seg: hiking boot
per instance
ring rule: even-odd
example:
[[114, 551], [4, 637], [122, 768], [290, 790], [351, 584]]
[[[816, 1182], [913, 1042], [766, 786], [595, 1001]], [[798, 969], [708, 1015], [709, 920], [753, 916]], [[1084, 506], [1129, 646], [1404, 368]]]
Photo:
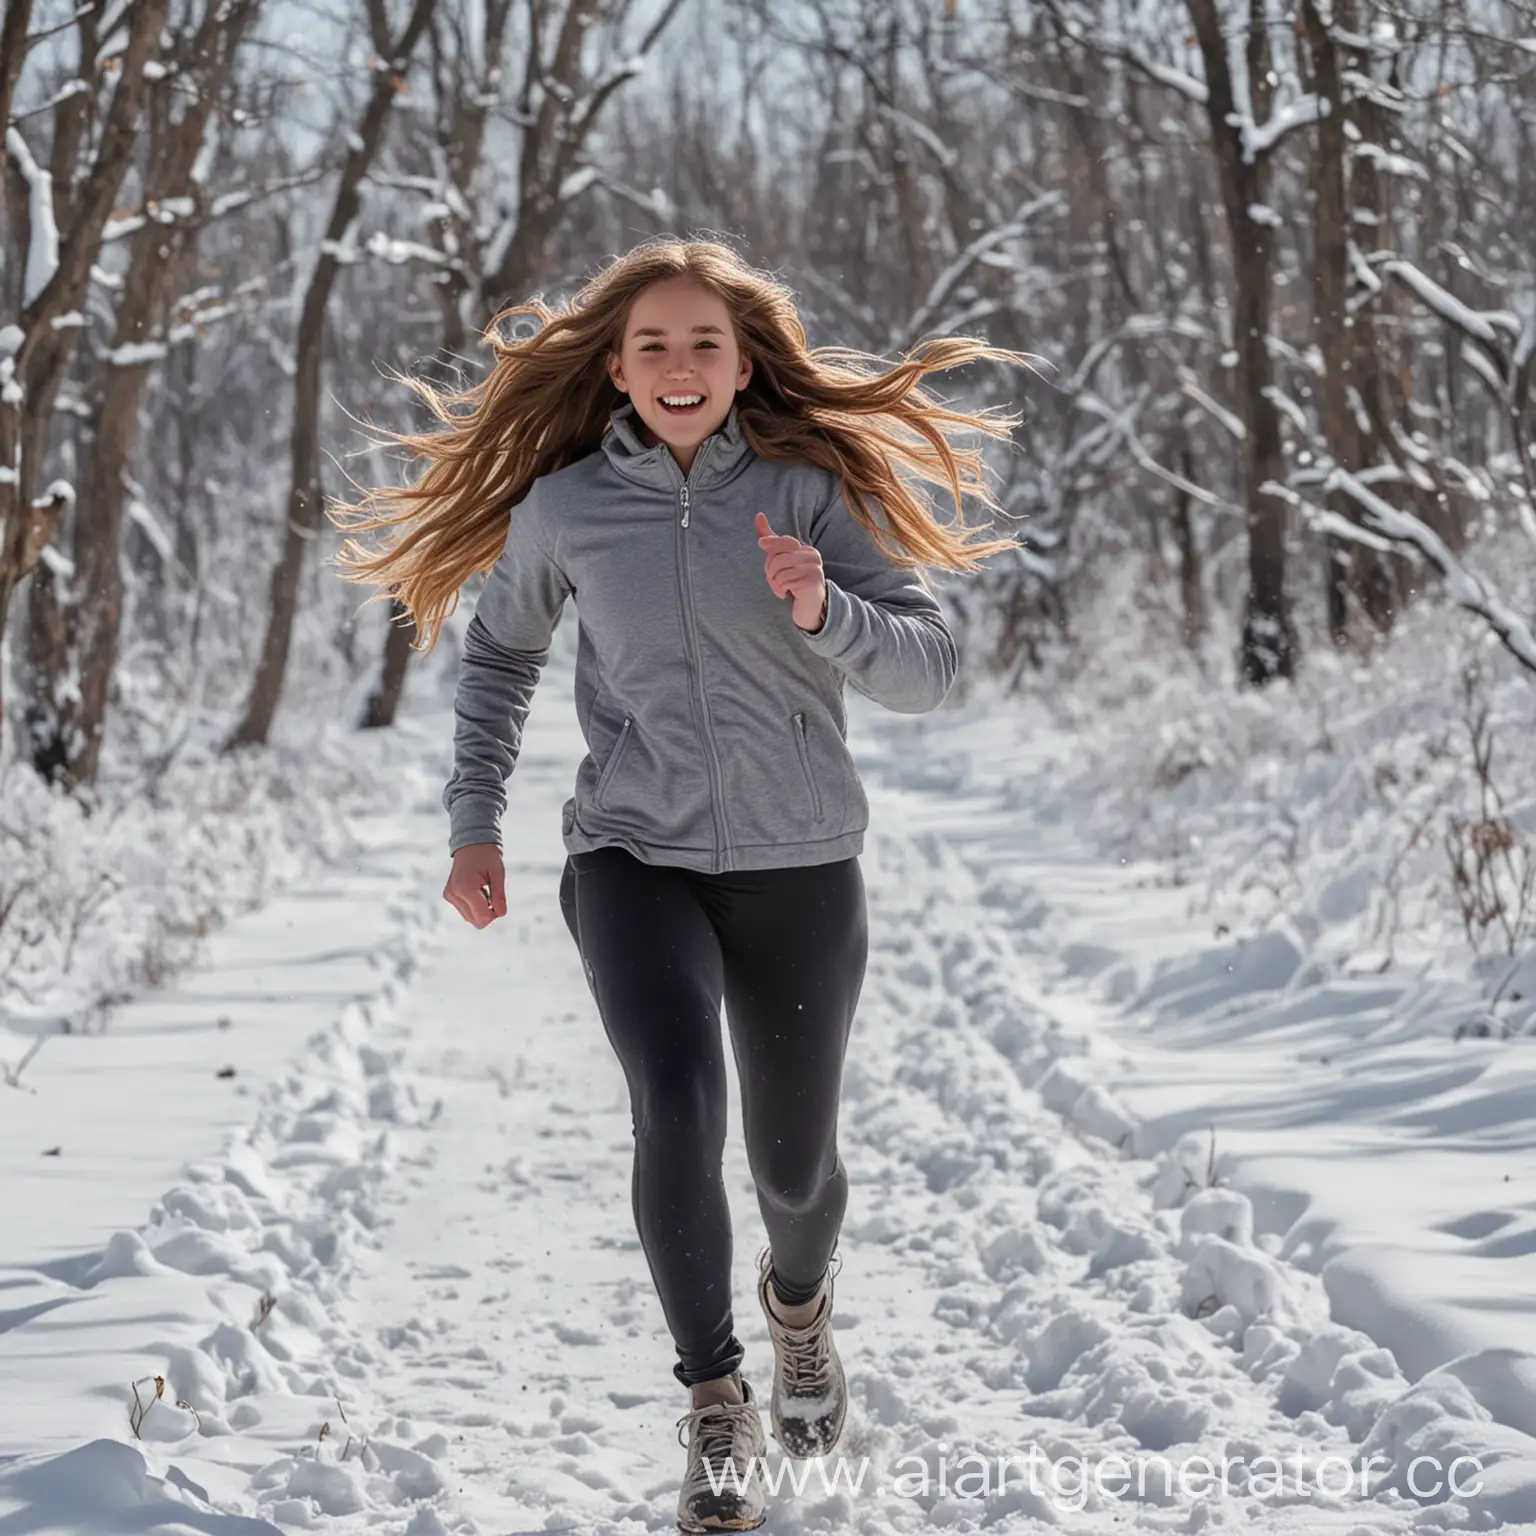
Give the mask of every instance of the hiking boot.
[[[679, 1439], [688, 1449], [687, 1465], [678, 1500], [678, 1530], [691, 1533], [748, 1530], [761, 1526], [766, 1517], [766, 1496], [760, 1473], [766, 1446], [759, 1406], [747, 1380], [740, 1378], [744, 1402], [713, 1404], [690, 1411], [678, 1420]], [[681, 1434], [684, 1424], [689, 1428], [686, 1441]]]
[[833, 1277], [839, 1265], [829, 1266], [809, 1321], [798, 1327], [784, 1321], [774, 1307], [783, 1305], [771, 1294], [772, 1252], [765, 1248], [759, 1258], [758, 1294], [775, 1352], [775, 1368], [770, 1397], [770, 1413], [775, 1437], [785, 1454], [801, 1460], [829, 1453], [839, 1441], [846, 1415], [847, 1389], [844, 1371], [834, 1344], [832, 1327]]

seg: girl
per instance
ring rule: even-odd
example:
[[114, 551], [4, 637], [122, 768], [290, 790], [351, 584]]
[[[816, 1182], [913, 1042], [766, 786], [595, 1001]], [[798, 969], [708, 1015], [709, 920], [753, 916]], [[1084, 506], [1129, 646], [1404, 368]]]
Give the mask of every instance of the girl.
[[[456, 395], [407, 379], [445, 426], [427, 435], [384, 434], [426, 463], [414, 486], [379, 490], [332, 514], [354, 528], [395, 530], [381, 553], [348, 540], [338, 559], [346, 576], [396, 594], [430, 650], [465, 578], [489, 569], [457, 674], [455, 765], [444, 794], [453, 862], [443, 896], [478, 929], [507, 912], [499, 826], [531, 699], [567, 597], [580, 609], [574, 699], [588, 751], [563, 809], [560, 905], [630, 1094], [634, 1133], [633, 1215], [691, 1401], [677, 1523], [684, 1532], [755, 1528], [764, 1518], [762, 1418], [733, 1329], [730, 1219], [720, 1166], [727, 1118], [722, 1001], [741, 1082], [743, 1131], [769, 1245], [759, 1257], [757, 1290], [775, 1352], [769, 1414], [782, 1451], [798, 1458], [830, 1452], [843, 1428], [847, 1388], [831, 1330], [833, 1257], [848, 1193], [835, 1135], [844, 1055], [865, 969], [868, 936], [860, 860], [869, 808], [845, 741], [844, 682], [894, 711], [931, 711], [946, 697], [958, 667], [954, 640], [920, 568], [968, 570], [1014, 541], [968, 542], [958, 515], [967, 492], [991, 506], [979, 450], [950, 443], [959, 432], [1007, 437], [1010, 419], [947, 410], [919, 387], [925, 373], [981, 360], [1026, 361], [968, 339], [935, 340], [891, 369], [843, 350], [810, 350], [789, 291], [718, 243], [649, 241], [607, 267], [561, 310], [534, 301], [506, 312], [540, 320], [536, 334], [511, 341], [491, 324], [492, 374]], [[913, 482], [945, 487], [956, 504], [958, 532], [936, 522]]]

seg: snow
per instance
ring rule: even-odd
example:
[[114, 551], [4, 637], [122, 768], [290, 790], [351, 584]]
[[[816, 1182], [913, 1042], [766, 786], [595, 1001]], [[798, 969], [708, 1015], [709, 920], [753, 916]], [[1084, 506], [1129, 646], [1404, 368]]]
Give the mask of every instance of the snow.
[[1194, 103], [1204, 105], [1208, 100], [1209, 92], [1204, 82], [1186, 72], [1146, 56], [1135, 54], [1133, 60], [1137, 67], [1159, 82], [1170, 87]]
[[157, 223], [173, 223], [178, 219], [191, 219], [196, 213], [196, 202], [189, 196], [180, 196], [161, 199], [151, 204], [151, 211]]
[[163, 341], [126, 343], [109, 350], [105, 359], [112, 365], [122, 367], [141, 366], [161, 361], [168, 355], [168, 348]]
[[109, 244], [127, 238], [142, 229], [148, 221], [144, 214], [123, 214], [109, 217], [104, 225], [101, 239], [103, 244]]
[[18, 174], [28, 187], [28, 216], [29, 240], [23, 282], [22, 301], [24, 306], [30, 305], [47, 286], [57, 270], [59, 258], [59, 234], [54, 215], [51, 175], [37, 164], [25, 139], [16, 127], [7, 127], [5, 139], [7, 152]]
[[44, 546], [39, 552], [39, 560], [61, 581], [68, 581], [75, 573], [75, 568], [72, 560], [56, 546], [50, 544]]
[[200, 189], [206, 187], [213, 170], [221, 135], [220, 123], [217, 116], [211, 116], [205, 129], [204, 137], [189, 172], [189, 180]]
[[[1366, 141], [1354, 145], [1354, 153], [1357, 157], [1371, 160], [1383, 174], [1403, 177], [1428, 182], [1430, 178], [1428, 170], [1418, 162], [1406, 156], [1391, 152], [1379, 145]], [[1361, 210], [1356, 210], [1355, 217], [1359, 219]]]
[[1251, 163], [1274, 147], [1287, 133], [1316, 123], [1324, 113], [1325, 107], [1316, 93], [1309, 93], [1294, 100], [1276, 103], [1264, 125], [1256, 125], [1249, 116], [1237, 114], [1244, 161]]
[[448, 264], [450, 259], [445, 252], [419, 243], [391, 237], [382, 231], [375, 231], [368, 239], [365, 247], [369, 253], [392, 264], [399, 265], [416, 260], [439, 266]]
[[910, 133], [926, 147], [938, 163], [946, 169], [952, 169], [958, 162], [958, 155], [935, 131], [926, 124], [888, 102], [880, 102], [877, 109], [880, 114]]
[[[1340, 793], [1352, 765], [1408, 760], [1381, 717], [1337, 721], [1341, 755], [1278, 763], [1266, 740], [1303, 741], [1309, 705], [1197, 692], [1206, 721], [1167, 679], [1147, 715], [1094, 707], [1073, 718], [986, 692], [927, 717], [894, 717], [850, 698], [850, 741], [870, 791], [870, 964], [845, 1081], [841, 1146], [852, 1184], [835, 1315], [852, 1395], [844, 1459], [796, 1469], [771, 1452], [775, 1532], [1191, 1530], [1391, 1533], [1536, 1520], [1536, 1325], [1528, 1308], [1536, 1183], [1527, 1130], [1536, 1069], [1505, 1041], [1447, 1039], [1476, 990], [1419, 965], [1357, 968], [1381, 814]], [[227, 924], [179, 981], [119, 1006], [99, 1033], [49, 1034], [0, 1112], [7, 1210], [0, 1232], [0, 1529], [460, 1533], [566, 1529], [617, 1536], [669, 1528], [682, 1461], [670, 1348], [630, 1222], [628, 1098], [558, 911], [559, 809], [582, 749], [569, 689], [575, 625], [564, 625], [533, 708], [508, 819], [509, 918], [477, 934], [446, 911], [440, 789], [452, 734], [439, 687], [419, 671], [407, 721], [378, 742], [380, 796], [285, 891]], [[1263, 922], [1221, 869], [1268, 871], [1247, 843], [1267, 810], [1258, 785], [1309, 821], [1295, 891]], [[750, 1376], [767, 1384], [767, 1330], [751, 1302], [761, 1227], [734, 1121], [726, 1172], [737, 1221], [738, 1321]], [[1170, 824], [1208, 840], [1201, 884], [1149, 854], [1114, 857], [1098, 839], [1129, 824], [1156, 840]], [[1452, 1509], [1428, 1486], [1463, 1455], [1483, 1471]], [[13, 1016], [0, 1055], [11, 1066], [43, 1035]], [[127, 1425], [135, 1388], [150, 1406], [137, 1439]], [[1224, 1493], [1200, 1487], [1201, 1457], [1220, 1470]]]
[[1047, 214], [1063, 211], [1064, 203], [1060, 193], [1050, 192], [1023, 203], [1011, 220], [984, 232], [969, 243], [935, 277], [913, 315], [902, 327], [901, 339], [893, 338], [888, 350], [896, 351], [904, 344], [909, 345], [932, 329], [947, 329], [933, 325], [939, 310], [949, 299], [959, 281], [983, 255], [1024, 235], [1035, 220]]
[[1416, 517], [1391, 506], [1348, 472], [1335, 468], [1328, 477], [1330, 486], [1337, 486], [1358, 503], [1382, 533], [1416, 548], [1429, 559], [1445, 581], [1447, 589], [1456, 602], [1486, 619], [1499, 638], [1525, 666], [1536, 672], [1536, 637], [1521, 617], [1509, 607], [1485, 580], [1470, 573], [1451, 553], [1436, 533]]
[[1498, 331], [1502, 330], [1519, 337], [1521, 330], [1519, 317], [1505, 311], [1477, 312], [1457, 299], [1439, 284], [1411, 263], [1400, 259], [1383, 262], [1381, 270], [1399, 279], [1428, 307], [1475, 339], [1491, 347], [1498, 345]]
[[600, 173], [598, 166], [588, 164], [578, 168], [563, 179], [557, 191], [557, 200], [561, 202], [569, 201], [577, 197], [599, 179]]
[[319, 250], [322, 255], [331, 256], [339, 266], [354, 264], [361, 257], [357, 246], [351, 243], [349, 238], [351, 229], [340, 241], [328, 238], [319, 241]]
[[137, 493], [128, 497], [125, 507], [125, 514], [132, 523], [138, 526], [162, 560], [168, 563], [174, 559], [175, 546], [173, 538], [151, 508]]

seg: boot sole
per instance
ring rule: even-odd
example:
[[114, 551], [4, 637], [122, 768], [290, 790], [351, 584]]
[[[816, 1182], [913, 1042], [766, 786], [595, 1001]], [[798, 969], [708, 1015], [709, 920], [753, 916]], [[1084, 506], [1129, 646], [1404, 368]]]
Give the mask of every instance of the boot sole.
[[766, 1512], [758, 1517], [743, 1517], [738, 1520], [706, 1524], [701, 1522], [689, 1523], [677, 1522], [677, 1529], [689, 1536], [710, 1536], [710, 1533], [721, 1531], [733, 1531], [757, 1529], [766, 1522], [767, 1516]]

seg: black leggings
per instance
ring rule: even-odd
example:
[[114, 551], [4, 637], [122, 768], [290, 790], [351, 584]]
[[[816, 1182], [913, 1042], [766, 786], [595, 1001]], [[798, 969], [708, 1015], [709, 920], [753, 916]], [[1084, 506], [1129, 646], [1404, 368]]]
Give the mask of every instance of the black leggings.
[[809, 866], [711, 874], [646, 863], [612, 846], [568, 856], [559, 889], [562, 913], [581, 954], [602, 1022], [628, 1081], [635, 1146], [632, 1199], [639, 1236], [679, 1358], [673, 1372], [685, 1385], [715, 1379], [738, 1368], [744, 1353], [734, 1334], [731, 1288], [732, 1236], [722, 1169], [728, 1098], [719, 1013], [724, 1000], [742, 1094], [742, 1120], [748, 1159], [772, 1253], [774, 1291], [788, 1304], [814, 1297], [836, 1243], [847, 1202], [847, 1179], [835, 1142], [843, 1061], [867, 958], [867, 922], [862, 874], [856, 858]]

